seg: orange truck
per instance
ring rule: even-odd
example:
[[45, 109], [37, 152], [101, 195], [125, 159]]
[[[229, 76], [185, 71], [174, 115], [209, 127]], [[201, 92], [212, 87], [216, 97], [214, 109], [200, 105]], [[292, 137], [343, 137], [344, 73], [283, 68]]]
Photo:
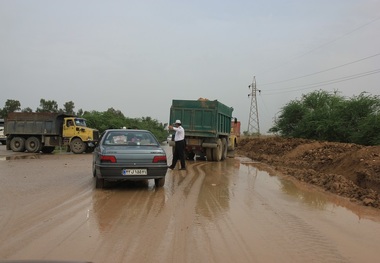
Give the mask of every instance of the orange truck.
[[240, 139], [240, 129], [241, 125], [240, 121], [237, 121], [236, 117], [235, 120], [231, 122], [231, 131], [229, 137], [229, 139], [228, 150], [233, 151], [238, 144]]

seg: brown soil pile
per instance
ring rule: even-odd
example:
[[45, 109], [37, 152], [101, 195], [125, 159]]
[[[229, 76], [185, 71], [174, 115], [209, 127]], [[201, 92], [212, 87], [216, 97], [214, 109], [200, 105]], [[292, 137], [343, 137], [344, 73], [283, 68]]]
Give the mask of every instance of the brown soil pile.
[[247, 138], [241, 140], [237, 149], [237, 153], [248, 157], [252, 159], [269, 165], [284, 174], [292, 176], [303, 182], [315, 185], [325, 190], [348, 198], [352, 201], [357, 202], [366, 206], [371, 206], [380, 209], [380, 146], [374, 146], [370, 147], [352, 144], [316, 141], [303, 139], [286, 138], [276, 137], [266, 137], [264, 138]]

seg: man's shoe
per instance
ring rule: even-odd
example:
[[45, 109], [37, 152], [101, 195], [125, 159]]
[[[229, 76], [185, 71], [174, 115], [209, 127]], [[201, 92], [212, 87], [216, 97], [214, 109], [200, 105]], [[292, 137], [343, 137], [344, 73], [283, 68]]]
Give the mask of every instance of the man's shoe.
[[169, 169], [173, 170], [175, 168], [172, 166], [168, 166]]

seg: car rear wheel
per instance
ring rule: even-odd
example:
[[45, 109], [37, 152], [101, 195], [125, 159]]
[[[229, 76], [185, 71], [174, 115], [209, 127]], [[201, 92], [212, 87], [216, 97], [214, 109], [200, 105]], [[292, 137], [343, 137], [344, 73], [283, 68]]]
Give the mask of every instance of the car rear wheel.
[[98, 178], [96, 175], [95, 179], [96, 177], [96, 183], [95, 187], [98, 189], [100, 189], [104, 188], [105, 182], [106, 181], [102, 178]]
[[96, 167], [94, 162], [92, 165], [92, 169], [93, 177], [96, 177]]
[[155, 186], [158, 187], [163, 187], [165, 183], [165, 177], [162, 178], [154, 179], [155, 183]]

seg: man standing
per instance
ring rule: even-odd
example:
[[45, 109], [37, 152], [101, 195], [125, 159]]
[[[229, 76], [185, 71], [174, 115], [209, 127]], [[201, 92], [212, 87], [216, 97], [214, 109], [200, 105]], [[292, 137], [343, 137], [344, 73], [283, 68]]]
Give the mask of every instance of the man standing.
[[185, 149], [185, 131], [181, 124], [181, 120], [176, 120], [175, 124], [174, 122], [174, 128], [171, 124], [168, 128], [175, 131], [174, 142], [175, 140], [175, 148], [173, 152], [173, 160], [171, 166], [169, 166], [170, 169], [174, 169], [178, 160], [180, 160], [181, 166], [180, 170], [186, 170], [185, 159], [184, 153]]

